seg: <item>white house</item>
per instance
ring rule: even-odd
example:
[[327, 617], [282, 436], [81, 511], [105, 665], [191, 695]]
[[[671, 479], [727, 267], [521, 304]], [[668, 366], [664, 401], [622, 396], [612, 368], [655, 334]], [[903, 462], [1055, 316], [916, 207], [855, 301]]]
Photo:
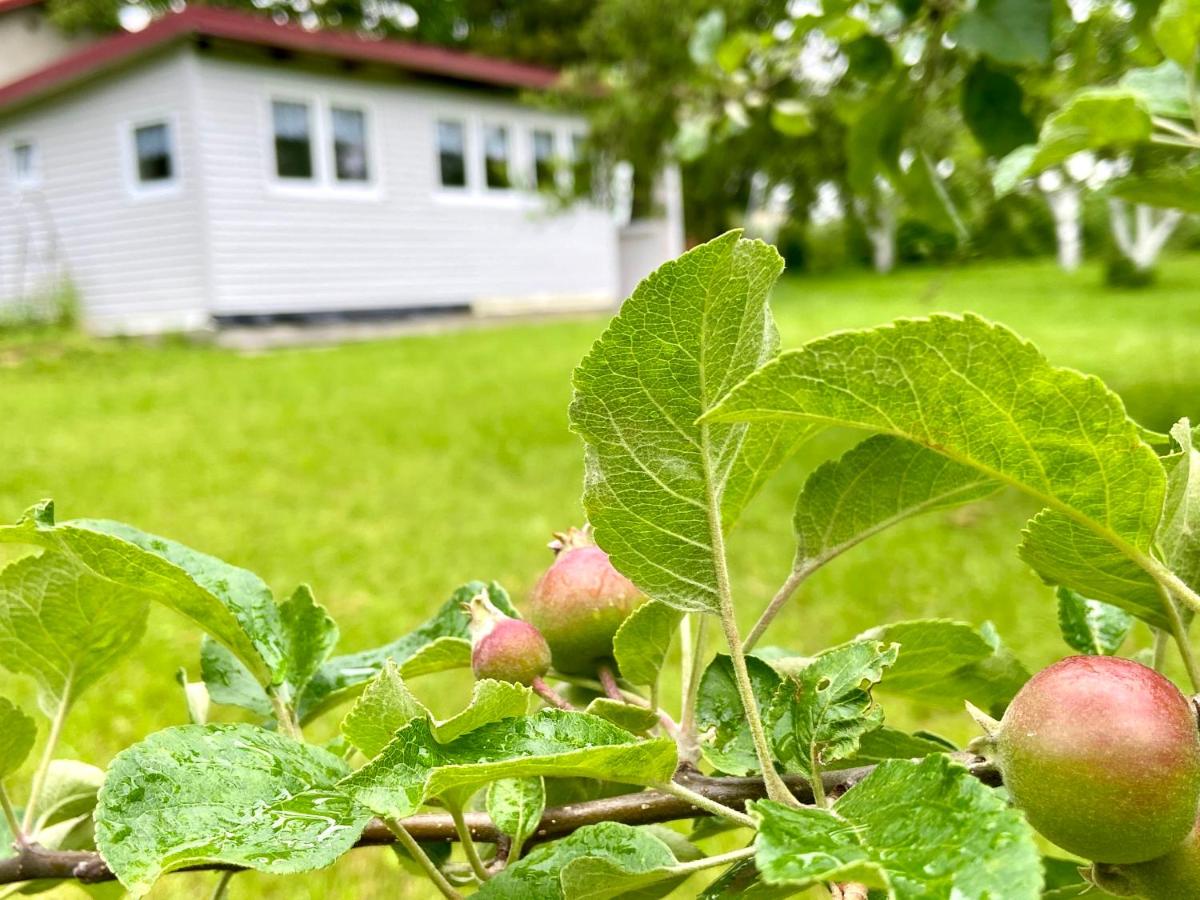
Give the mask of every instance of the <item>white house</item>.
[[0, 302], [20, 300], [66, 277], [78, 292], [89, 328], [107, 334], [187, 330], [238, 321], [331, 314], [372, 315], [507, 302], [551, 308], [615, 302], [646, 272], [683, 249], [678, 175], [670, 171], [658, 180], [655, 219], [622, 222], [622, 200], [559, 205], [535, 189], [592, 174], [572, 162], [586, 134], [582, 118], [542, 108], [524, 98], [555, 85], [554, 70], [421, 45], [338, 32], [314, 32], [245, 13], [199, 6], [165, 16], [141, 31], [73, 42], [54, 32], [36, 0], [0, 0]]

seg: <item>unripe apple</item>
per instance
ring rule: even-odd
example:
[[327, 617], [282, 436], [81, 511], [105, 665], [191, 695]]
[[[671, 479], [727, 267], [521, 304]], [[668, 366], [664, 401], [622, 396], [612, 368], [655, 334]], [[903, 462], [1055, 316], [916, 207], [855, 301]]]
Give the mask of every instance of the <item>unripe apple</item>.
[[543, 634], [551, 649], [555, 668], [565, 673], [578, 674], [594, 674], [598, 665], [611, 660], [613, 637], [622, 623], [646, 598], [633, 584], [613, 567], [606, 553], [595, 545], [587, 528], [560, 534], [550, 546], [556, 551], [556, 558], [534, 587], [527, 608], [529, 619]]
[[492, 604], [485, 592], [480, 592], [467, 605], [470, 618], [469, 628], [472, 646], [472, 669], [477, 679], [487, 678], [529, 685], [549, 671], [551, 659], [550, 650], [546, 641], [538, 629], [529, 623], [509, 616]]
[[1164, 856], [1146, 862], [1117, 866], [1099, 864], [1093, 867], [1090, 880], [1109, 893], [1119, 896], [1136, 896], [1148, 900], [1195, 900], [1200, 897], [1200, 822], [1181, 844]]
[[1060, 848], [1085, 858], [1105, 863], [1137, 863], [1166, 855], [1185, 839], [1196, 821], [1200, 790], [1200, 738], [1194, 706], [1171, 682], [1156, 672], [1129, 659], [1078, 655], [1042, 670], [1024, 686], [1009, 706], [993, 738], [997, 762], [1009, 792], [1035, 829]]

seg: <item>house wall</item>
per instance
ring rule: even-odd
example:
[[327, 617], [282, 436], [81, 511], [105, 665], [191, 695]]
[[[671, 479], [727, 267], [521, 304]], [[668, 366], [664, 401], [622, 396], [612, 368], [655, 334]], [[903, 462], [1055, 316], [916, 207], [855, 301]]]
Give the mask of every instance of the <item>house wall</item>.
[[[530, 128], [553, 128], [565, 153], [571, 131], [583, 132], [583, 120], [525, 107], [510, 95], [417, 82], [387, 83], [213, 57], [198, 57], [197, 104], [207, 213], [213, 311], [223, 315], [438, 305], [541, 296], [550, 304], [588, 298], [614, 302], [619, 287], [617, 229], [607, 212], [583, 206], [553, 215], [546, 201], [527, 192], [440, 189], [435, 139], [436, 123], [442, 117], [461, 119], [468, 125], [468, 168], [477, 186], [483, 182], [480, 130], [483, 121], [508, 124], [515, 171], [531, 168]], [[368, 187], [285, 183], [275, 177], [270, 112], [271, 99], [310, 101], [316, 114], [317, 168], [329, 154], [326, 110], [331, 102], [366, 109], [372, 180]]]
[[50, 23], [41, 5], [0, 13], [0, 85], [9, 83], [63, 56], [67, 53], [94, 39], [90, 35], [68, 36]]
[[[133, 69], [0, 122], [0, 302], [26, 296], [58, 272], [65, 272], [78, 290], [88, 324], [99, 332], [150, 332], [201, 327], [208, 321], [196, 136], [189, 89], [190, 53], [185, 51], [145, 62]], [[151, 191], [138, 189], [133, 173], [132, 126], [154, 120], [169, 121], [175, 150], [176, 183]], [[14, 182], [12, 144], [28, 140], [36, 145], [38, 180], [33, 187], [19, 188]]]

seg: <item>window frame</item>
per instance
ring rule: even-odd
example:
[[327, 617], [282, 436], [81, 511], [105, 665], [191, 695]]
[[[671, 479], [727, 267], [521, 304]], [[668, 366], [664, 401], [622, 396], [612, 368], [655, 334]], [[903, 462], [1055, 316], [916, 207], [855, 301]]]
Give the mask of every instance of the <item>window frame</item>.
[[[142, 115], [125, 121], [120, 125], [124, 176], [124, 180], [129, 193], [137, 199], [167, 197], [178, 194], [182, 190], [183, 168], [178, 137], [180, 120], [175, 112]], [[146, 181], [141, 178], [137, 142], [137, 133], [140, 129], [164, 125], [166, 133], [166, 143], [170, 165], [170, 177]]]
[[[481, 176], [480, 190], [486, 194], [502, 196], [510, 195], [519, 190], [518, 177], [520, 169], [517, 164], [517, 142], [514, 138], [519, 131], [519, 127], [508, 121], [499, 121], [493, 117], [480, 120], [479, 132], [478, 153]], [[507, 184], [502, 186], [492, 186], [488, 180], [488, 162], [487, 141], [489, 129], [502, 129], [505, 135], [505, 162], [507, 173]]]
[[[276, 81], [266, 82], [262, 107], [262, 138], [265, 191], [282, 196], [379, 201], [383, 196], [382, 154], [376, 127], [378, 120], [373, 104], [363, 97], [347, 91], [327, 90], [304, 90]], [[274, 106], [277, 102], [302, 105], [308, 108], [313, 173], [311, 177], [279, 176], [275, 149]], [[345, 180], [337, 177], [333, 112], [335, 108], [362, 113], [363, 117], [367, 180]]]
[[[320, 134], [320, 120], [319, 101], [314, 97], [306, 97], [278, 92], [271, 92], [267, 98], [266, 111], [266, 138], [268, 150], [267, 161], [271, 181], [277, 186], [300, 189], [310, 189], [321, 185], [323, 163], [322, 156], [324, 142]], [[275, 109], [277, 105], [303, 106], [306, 110], [311, 175], [305, 176], [280, 174], [275, 117]]]
[[[476, 142], [470, 117], [466, 115], [438, 114], [433, 117], [432, 141], [434, 182], [434, 191], [447, 196], [460, 197], [477, 192], [477, 180], [472, 161], [472, 150]], [[441, 157], [441, 127], [442, 123], [456, 125], [461, 128], [463, 140], [463, 150], [462, 155], [463, 163], [464, 185], [447, 185], [442, 180]]]
[[[369, 191], [376, 189], [378, 182], [377, 168], [381, 157], [374, 148], [374, 117], [368, 104], [361, 100], [345, 98], [338, 96], [326, 96], [322, 105], [326, 141], [328, 186], [339, 193]], [[336, 140], [334, 125], [334, 110], [360, 113], [363, 125], [363, 150], [365, 158], [366, 179], [344, 179], [339, 177], [337, 171]]]
[[[546, 124], [535, 124], [528, 127], [530, 185], [530, 189], [539, 194], [545, 189], [552, 191], [561, 188], [561, 175], [560, 130]], [[545, 161], [548, 166], [549, 180], [544, 189], [540, 182], [538, 170], [539, 161], [538, 152], [538, 135], [548, 135], [550, 139], [550, 155]]]
[[[42, 186], [42, 171], [40, 147], [37, 140], [31, 137], [18, 137], [9, 141], [8, 148], [8, 168], [12, 187], [18, 192], [36, 190]], [[17, 150], [22, 147], [30, 147], [30, 167], [27, 173], [19, 173], [17, 165]]]

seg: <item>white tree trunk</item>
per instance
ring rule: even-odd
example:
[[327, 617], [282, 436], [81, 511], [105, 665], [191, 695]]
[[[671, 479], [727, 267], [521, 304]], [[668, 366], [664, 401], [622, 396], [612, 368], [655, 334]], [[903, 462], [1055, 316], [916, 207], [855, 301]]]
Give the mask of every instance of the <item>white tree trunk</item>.
[[1175, 209], [1158, 210], [1143, 204], [1134, 204], [1131, 222], [1129, 205], [1119, 199], [1113, 198], [1108, 201], [1110, 216], [1110, 226], [1118, 250], [1140, 270], [1144, 271], [1153, 267], [1167, 241], [1183, 217], [1183, 213]]
[[1069, 272], [1076, 271], [1082, 262], [1083, 250], [1082, 223], [1082, 192], [1080, 186], [1064, 178], [1062, 184], [1052, 190], [1044, 191], [1055, 222], [1055, 227], [1058, 263], [1063, 270]]
[[873, 266], [876, 272], [886, 274], [894, 269], [896, 261], [896, 246], [897, 220], [895, 207], [891, 197], [886, 194], [872, 201], [857, 199], [855, 205], [863, 224], [864, 230], [871, 244]]

